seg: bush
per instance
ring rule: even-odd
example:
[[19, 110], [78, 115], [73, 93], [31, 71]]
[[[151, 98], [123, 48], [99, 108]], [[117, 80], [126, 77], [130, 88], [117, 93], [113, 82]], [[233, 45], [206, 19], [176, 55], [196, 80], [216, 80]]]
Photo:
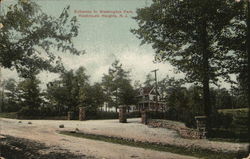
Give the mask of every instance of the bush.
[[44, 117], [53, 116], [57, 116], [58, 114], [58, 113], [54, 111], [49, 107], [41, 107], [39, 110], [39, 114], [36, 115]]
[[167, 110], [169, 111], [166, 112], [166, 119], [171, 120], [176, 120], [177, 122], [178, 118], [178, 112], [175, 108], [171, 108]]
[[141, 112], [140, 111], [136, 111], [134, 112], [130, 112], [127, 114], [127, 118], [140, 118], [141, 116]]
[[148, 111], [149, 118], [152, 119], [165, 119], [166, 115], [164, 112], [150, 111], [149, 113]]
[[[113, 112], [97, 111], [86, 111], [86, 119], [89, 119], [87, 120], [92, 119], [118, 119], [119, 117], [119, 113], [117, 112]], [[127, 113], [127, 118], [137, 118], [141, 117], [141, 113], [138, 111], [134, 112]], [[78, 119], [78, 114], [80, 112], [76, 112], [78, 113], [74, 113], [76, 114], [74, 116], [76, 117], [73, 119]]]
[[211, 120], [212, 128], [223, 128], [227, 129], [231, 126], [233, 119], [232, 115], [228, 114], [218, 113], [216, 112], [211, 115]]
[[240, 141], [245, 141], [248, 137], [248, 130], [247, 126], [248, 120], [247, 111], [243, 109], [235, 109], [237, 110], [231, 109], [226, 109], [228, 110], [218, 111], [220, 113], [213, 113], [212, 120], [213, 133], [210, 133], [213, 135], [210, 137], [219, 138], [225, 138], [236, 139]]
[[119, 115], [117, 112], [109, 112], [97, 111], [97, 112], [90, 114], [89, 114], [86, 116], [88, 120], [89, 119], [118, 119]]
[[196, 128], [196, 124], [195, 115], [193, 113], [189, 112], [185, 112], [183, 115], [183, 119], [182, 117], [181, 121], [184, 122], [187, 127], [192, 128]]
[[35, 116], [39, 115], [39, 113], [38, 109], [31, 109], [30, 107], [26, 106], [24, 107], [23, 107], [18, 111], [17, 115], [20, 116]]
[[17, 117], [17, 112], [13, 112], [9, 113], [3, 112], [5, 113], [0, 113], [0, 117], [7, 118], [16, 119]]
[[14, 102], [9, 102], [9, 100], [6, 104], [5, 102], [5, 107], [3, 109], [4, 112], [16, 112], [20, 110], [20, 109], [19, 105]]

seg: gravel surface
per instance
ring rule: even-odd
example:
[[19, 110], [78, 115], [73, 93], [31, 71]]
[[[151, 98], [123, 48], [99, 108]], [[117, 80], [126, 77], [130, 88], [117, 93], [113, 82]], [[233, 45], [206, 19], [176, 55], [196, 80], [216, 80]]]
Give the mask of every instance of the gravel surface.
[[62, 149], [58, 147], [48, 147], [43, 144], [29, 140], [25, 139], [8, 136], [3, 136], [5, 137], [0, 139], [0, 156], [1, 156], [7, 159], [59, 159], [57, 158], [64, 159], [94, 159], [94, 157], [90, 157], [83, 155], [76, 155], [72, 153], [71, 154], [68, 150]]
[[[247, 150], [247, 144], [243, 144], [209, 141], [204, 139], [202, 140], [194, 140], [181, 138], [176, 131], [162, 128], [150, 128], [147, 126], [140, 123], [140, 119], [129, 119], [127, 123], [119, 123], [118, 120], [99, 120], [77, 121], [39, 120], [17, 120], [0, 118], [0, 134], [30, 139], [44, 143], [48, 146], [58, 146], [64, 149], [66, 149], [75, 154], [84, 154], [101, 158], [176, 158], [174, 159], [183, 158], [189, 158], [186, 156], [178, 155], [171, 153], [160, 152], [151, 150], [145, 150], [141, 148], [137, 148], [109, 143], [98, 141], [83, 139], [60, 135], [56, 131], [64, 130], [69, 131], [76, 130], [82, 132], [94, 134], [126, 138], [140, 141], [155, 142], [159, 142], [172, 145], [181, 146], [185, 148], [193, 146], [211, 150], [228, 152], [229, 151], [236, 152], [240, 150]], [[63, 125], [65, 128], [59, 128], [59, 125]], [[27, 123], [32, 122], [32, 125]]]
[[[67, 153], [71, 153], [77, 156], [93, 156], [96, 158], [109, 159], [125, 159], [129, 158], [144, 159], [193, 159], [196, 157], [190, 157], [166, 152], [162, 152], [151, 150], [109, 143], [100, 141], [92, 140], [81, 138], [77, 138], [58, 134], [56, 131], [63, 130], [76, 130], [89, 133], [98, 134], [121, 137], [134, 138], [137, 140], [146, 141], [151, 141], [164, 142], [173, 141], [180, 139], [175, 131], [170, 130], [166, 129], [154, 128], [150, 128], [146, 126], [139, 123], [140, 119], [129, 119], [127, 123], [123, 124], [118, 122], [118, 120], [101, 120], [79, 121], [67, 121], [45, 120], [19, 120], [0, 118], [0, 134], [14, 136], [18, 138], [23, 138], [36, 141], [36, 142], [43, 143], [48, 148], [43, 150], [44, 153], [48, 153], [55, 152], [54, 148], [57, 147], [63, 150]], [[59, 125], [64, 125], [64, 128], [59, 128]], [[27, 123], [32, 122], [32, 125]]]

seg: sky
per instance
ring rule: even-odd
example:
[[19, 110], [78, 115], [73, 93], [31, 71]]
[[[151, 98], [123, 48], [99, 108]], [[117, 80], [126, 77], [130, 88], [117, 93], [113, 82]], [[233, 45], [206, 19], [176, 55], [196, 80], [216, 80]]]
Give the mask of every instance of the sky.
[[[142, 82], [145, 80], [146, 75], [155, 69], [159, 69], [158, 74], [158, 78], [159, 80], [163, 78], [167, 75], [171, 77], [182, 78], [184, 74], [176, 74], [172, 66], [168, 63], [154, 63], [154, 51], [150, 45], [140, 45], [141, 41], [136, 36], [130, 32], [130, 30], [138, 27], [137, 22], [131, 17], [136, 16], [136, 9], [145, 7], [150, 5], [151, 0], [37, 0], [36, 2], [38, 3], [43, 11], [49, 15], [56, 16], [58, 17], [64, 8], [68, 5], [70, 5], [70, 16], [77, 16], [80, 26], [79, 35], [72, 41], [79, 50], [85, 50], [86, 54], [80, 56], [76, 56], [69, 54], [60, 54], [65, 67], [68, 69], [76, 69], [81, 66], [85, 67], [90, 78], [90, 83], [100, 82], [103, 74], [107, 74], [109, 68], [116, 58], [122, 63], [124, 68], [131, 71], [131, 77], [133, 81], [138, 80]], [[58, 78], [57, 74], [42, 72], [39, 76], [43, 84]], [[10, 77], [16, 77], [16, 72], [8, 70], [3, 70], [2, 73], [4, 78], [6, 79]], [[4, 0], [10, 2], [15, 0]]]

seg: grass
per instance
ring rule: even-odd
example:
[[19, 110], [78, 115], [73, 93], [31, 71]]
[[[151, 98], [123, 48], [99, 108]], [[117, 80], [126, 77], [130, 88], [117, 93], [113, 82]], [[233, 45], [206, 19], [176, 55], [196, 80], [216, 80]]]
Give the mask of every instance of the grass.
[[0, 117], [4, 118], [8, 118], [15, 119], [17, 118], [17, 112], [12, 112], [8, 113], [4, 112], [6, 113], [0, 113]]
[[248, 137], [248, 129], [247, 125], [248, 121], [248, 113], [249, 109], [247, 108], [239, 108], [235, 109], [221, 109], [217, 111], [228, 118], [220, 119], [220, 120], [227, 124], [226, 125], [224, 128], [223, 126], [216, 129], [214, 129], [214, 134], [216, 134], [212, 140], [220, 141], [239, 142], [248, 142], [249, 138]]
[[79, 133], [66, 131], [61, 131], [60, 134], [72, 136], [82, 138], [107, 142], [117, 144], [141, 148], [154, 150], [158, 151], [169, 152], [188, 156], [192, 156], [205, 159], [235, 159], [242, 158], [244, 154], [245, 153], [239, 152], [240, 153], [226, 152], [228, 153], [222, 152], [216, 152], [211, 150], [195, 148], [194, 147], [186, 148], [170, 145], [164, 145], [157, 143], [153, 143], [143, 142], [119, 138], [115, 137], [111, 137], [100, 135], [96, 135], [83, 133]]
[[67, 120], [67, 116], [19, 116], [19, 118], [17, 118], [17, 112], [2, 112], [4, 113], [0, 113], [0, 117], [4, 118], [17, 119], [32, 120]]
[[220, 113], [229, 114], [233, 114], [239, 112], [247, 113], [249, 109], [247, 108], [239, 108], [235, 109], [219, 109], [218, 112]]
[[241, 139], [227, 138], [209, 138], [210, 141], [217, 141], [222, 142], [237, 143], [248, 143], [247, 139], [243, 140]]

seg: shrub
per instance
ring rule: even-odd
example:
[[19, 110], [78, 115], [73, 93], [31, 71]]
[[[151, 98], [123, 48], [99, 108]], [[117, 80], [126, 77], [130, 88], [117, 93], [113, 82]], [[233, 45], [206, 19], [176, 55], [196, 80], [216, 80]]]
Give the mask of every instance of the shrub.
[[31, 109], [30, 107], [26, 106], [24, 107], [23, 107], [19, 110], [17, 114], [19, 115], [17, 116], [35, 116], [39, 115], [39, 111], [36, 109]]
[[119, 115], [117, 112], [112, 112], [96, 111], [86, 111], [86, 119], [89, 119], [87, 120], [92, 119], [118, 119]]
[[232, 109], [228, 110], [218, 111], [220, 113], [213, 113], [212, 120], [213, 133], [210, 133], [213, 135], [210, 137], [221, 138], [225, 138], [236, 139], [240, 141], [245, 141], [248, 137], [247, 125], [248, 121], [247, 115], [247, 111], [243, 109], [235, 109], [237, 110]]
[[212, 114], [211, 117], [211, 123], [213, 128], [223, 128], [227, 129], [232, 125], [233, 117], [232, 115], [228, 114], [218, 113], [216, 112]]
[[141, 112], [139, 111], [134, 111], [136, 112], [131, 112], [127, 113], [127, 117], [130, 118], [140, 118], [141, 116]]

